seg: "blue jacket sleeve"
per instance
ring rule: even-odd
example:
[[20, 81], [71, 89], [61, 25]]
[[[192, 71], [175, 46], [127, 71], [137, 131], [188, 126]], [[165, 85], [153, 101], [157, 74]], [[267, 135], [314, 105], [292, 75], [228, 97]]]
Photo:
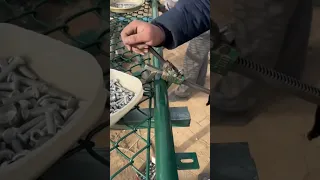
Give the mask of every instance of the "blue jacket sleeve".
[[163, 29], [165, 33], [166, 37], [165, 42], [161, 45], [168, 49], [172, 49], [194, 38], [210, 29], [210, 0], [179, 0], [176, 6], [157, 18], [153, 20], [152, 24], [156, 25]]

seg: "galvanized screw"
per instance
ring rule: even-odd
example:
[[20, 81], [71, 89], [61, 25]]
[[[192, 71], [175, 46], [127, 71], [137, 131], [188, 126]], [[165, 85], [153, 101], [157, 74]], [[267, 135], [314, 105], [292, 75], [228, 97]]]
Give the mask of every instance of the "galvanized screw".
[[18, 128], [18, 132], [22, 133], [22, 134], [27, 132], [27, 131], [31, 129], [41, 122], [44, 122], [45, 117], [46, 116], [43, 115], [39, 116], [33, 119], [22, 125], [22, 126]]
[[35, 127], [42, 122], [44, 122], [44, 116], [40, 116], [36, 118], [35, 118], [24, 124], [18, 128], [15, 128], [13, 127], [6, 130], [6, 133], [2, 133], [2, 136], [8, 139], [12, 138], [12, 136], [15, 136], [20, 140], [25, 143], [27, 143], [28, 139], [28, 131], [30, 131]]
[[8, 105], [1, 106], [0, 109], [1, 116], [0, 117], [0, 125], [4, 127], [8, 126], [12, 126], [17, 124], [18, 122], [19, 124], [19, 119], [17, 115], [18, 115], [18, 111], [14, 104], [6, 104]]
[[118, 111], [130, 102], [134, 96], [134, 93], [131, 91], [125, 88], [120, 84], [118, 79], [112, 79], [110, 82], [110, 113], [112, 114]]
[[71, 97], [69, 97], [68, 100], [64, 100], [56, 99], [53, 98], [47, 99], [51, 102], [57, 104], [62, 107], [66, 109], [75, 109], [77, 107], [78, 103], [78, 102], [75, 98]]
[[0, 82], [4, 80], [5, 80], [5, 79], [9, 74], [11, 72], [16, 68], [21, 65], [24, 65], [25, 63], [26, 62], [22, 59], [17, 58], [17, 59], [12, 60], [12, 62], [7, 66], [3, 68], [0, 74]]
[[73, 109], [68, 109], [66, 110], [60, 110], [60, 113], [65, 120], [66, 120], [76, 111]]
[[25, 133], [26, 136], [30, 136], [31, 133], [36, 130], [41, 130], [46, 127], [46, 122], [44, 121], [45, 119], [44, 117], [43, 121], [40, 122], [30, 129]]
[[8, 98], [2, 99], [3, 104], [9, 104], [14, 103], [21, 100], [24, 100], [32, 98], [39, 98], [40, 94], [37, 88], [29, 88], [26, 92], [19, 94], [10, 98]]
[[0, 90], [7, 90], [11, 91], [15, 90], [19, 90], [20, 84], [20, 82], [18, 81], [14, 81], [10, 83], [0, 83]]
[[23, 157], [24, 157], [31, 151], [27, 150], [22, 150], [22, 151], [14, 155], [11, 161], [12, 162], [14, 162], [22, 158]]
[[50, 104], [51, 104], [48, 99], [48, 98], [52, 97], [49, 95], [45, 95], [43, 96], [37, 100], [37, 105], [42, 106], [46, 106]]
[[[22, 75], [23, 75], [29, 78], [34, 80], [38, 79], [36, 75], [25, 65], [23, 66], [18, 67], [18, 69]], [[20, 58], [18, 59], [22, 59], [21, 57], [15, 56], [14, 57], [10, 57], [8, 61], [10, 63], [14, 60]]]
[[39, 107], [29, 110], [29, 116], [34, 117], [36, 117], [45, 113], [46, 112], [51, 111], [55, 111], [59, 110], [59, 106], [56, 104], [49, 104], [49, 105], [41, 107]]
[[3, 149], [5, 150], [1, 150], [0, 153], [0, 162], [10, 161], [13, 157], [15, 153], [12, 151], [8, 149]]
[[33, 80], [25, 77], [20, 76], [17, 74], [13, 72], [10, 72], [7, 77], [7, 81], [9, 82], [16, 81], [20, 81], [22, 85], [23, 84], [29, 86], [34, 86], [40, 88], [38, 89], [43, 88], [44, 85], [45, 87], [45, 83], [38, 81]]
[[34, 98], [30, 98], [32, 99], [29, 99], [30, 104], [31, 102], [32, 108], [36, 108], [37, 106], [37, 100]]
[[18, 91], [7, 92], [5, 91], [0, 91], [0, 97], [4, 97], [9, 98], [17, 95], [21, 93]]
[[62, 129], [63, 126], [65, 122], [65, 118], [64, 120], [63, 118], [57, 111], [53, 111], [55, 112], [51, 112], [53, 113], [53, 117], [55, 125], [56, 125], [57, 129]]
[[54, 117], [52, 112], [46, 112], [45, 115], [45, 119], [46, 123], [47, 131], [49, 135], [53, 135], [56, 134], [57, 130], [57, 129], [56, 125], [54, 121]]
[[43, 86], [40, 88], [39, 88], [41, 93], [44, 94], [50, 95], [52, 97], [61, 99], [66, 100], [67, 100], [71, 97], [70, 96], [72, 97], [73, 96], [68, 93], [63, 92], [54, 88], [49, 87], [45, 85]]
[[[64, 120], [61, 116], [56, 109], [48, 112], [46, 112], [46, 114], [47, 116], [51, 116], [51, 115], [47, 115], [48, 113], [52, 113], [52, 115], [53, 120], [54, 124], [56, 127], [56, 129], [61, 129], [65, 121]], [[47, 99], [49, 96], [50, 95], [45, 95], [47, 96], [44, 96], [38, 100], [38, 104], [42, 106], [50, 106], [51, 104], [51, 102]], [[49, 124], [51, 123], [51, 119], [50, 118], [52, 117], [49, 117], [48, 121], [50, 121]], [[47, 128], [53, 128], [48, 126], [48, 122], [47, 124]], [[49, 131], [48, 132], [50, 135]], [[64, 111], [66, 111], [65, 109]]]
[[2, 134], [3, 139], [6, 143], [11, 145], [12, 149], [17, 153], [21, 152], [23, 149], [23, 147], [21, 143], [17, 138], [17, 133], [18, 133], [16, 129], [12, 128], [8, 128], [10, 129], [6, 129]]
[[35, 144], [40, 138], [40, 137], [44, 136], [44, 133], [39, 129], [37, 129], [33, 131], [30, 133], [30, 141]]

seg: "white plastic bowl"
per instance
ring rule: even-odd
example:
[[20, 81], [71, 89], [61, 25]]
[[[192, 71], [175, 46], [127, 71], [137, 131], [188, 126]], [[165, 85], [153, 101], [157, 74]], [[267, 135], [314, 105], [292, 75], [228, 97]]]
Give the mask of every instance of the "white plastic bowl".
[[129, 103], [124, 107], [115, 113], [111, 114], [110, 115], [110, 127], [117, 123], [120, 119], [128, 113], [133, 107], [139, 103], [143, 96], [143, 87], [141, 81], [137, 78], [128, 74], [114, 69], [110, 69], [110, 80], [114, 79], [118, 79], [120, 84], [125, 88], [134, 92], [136, 94], [135, 95]]
[[32, 151], [26, 156], [7, 166], [0, 167], [0, 180], [32, 180], [36, 179], [44, 172], [78, 141], [81, 136], [92, 128], [99, 120], [104, 110], [104, 106], [106, 101], [106, 92], [104, 86], [102, 70], [94, 57], [88, 53], [84, 51], [48, 37], [29, 30], [27, 30], [11, 24], [0, 23], [0, 57], [6, 57], [15, 55], [18, 56], [26, 56], [30, 61], [28, 64], [42, 79], [52, 85], [52, 86], [72, 94], [81, 99], [78, 110], [71, 116], [66, 126], [53, 137], [40, 147]]
[[[110, 3], [110, 10], [111, 12], [120, 13], [124, 13], [133, 12], [139, 10], [141, 6], [142, 6], [145, 1], [146, 0], [111, 0]], [[113, 6], [116, 4], [131, 4], [136, 6], [129, 7], [119, 8], [121, 7], [117, 7]]]

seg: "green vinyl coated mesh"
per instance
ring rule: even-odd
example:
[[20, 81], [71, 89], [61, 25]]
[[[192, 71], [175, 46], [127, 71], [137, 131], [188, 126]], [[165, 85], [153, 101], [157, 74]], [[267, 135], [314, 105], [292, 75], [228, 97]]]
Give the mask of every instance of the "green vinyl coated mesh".
[[[128, 168], [133, 168], [142, 179], [149, 179], [149, 163], [146, 163], [146, 167], [142, 170], [134, 166], [134, 161], [138, 155], [144, 154], [146, 162], [150, 162], [150, 135], [152, 112], [152, 100], [154, 92], [152, 83], [145, 83], [143, 79], [147, 74], [142, 68], [145, 63], [150, 63], [151, 59], [150, 55], [144, 56], [138, 55], [128, 51], [124, 47], [120, 39], [119, 35], [124, 26], [135, 19], [147, 22], [151, 22], [152, 10], [151, 3], [145, 2], [139, 10], [131, 13], [122, 14], [110, 13], [109, 6], [110, 1], [104, 0], [31, 0], [27, 1], [13, 0], [0, 0], [0, 22], [9, 23], [13, 24], [38, 32], [79, 48], [91, 53], [97, 59], [103, 70], [108, 90], [109, 78], [109, 69], [113, 68], [128, 73], [141, 79], [144, 87], [144, 96], [141, 102], [132, 109], [140, 112], [143, 118], [140, 125], [126, 125], [127, 134], [114, 141], [110, 142], [111, 147], [109, 152], [116, 152], [126, 159], [127, 163], [121, 168], [111, 175], [110, 179], [114, 179], [123, 171]], [[120, 143], [127, 138], [134, 135], [146, 144], [131, 156], [127, 156], [119, 147]], [[137, 131], [142, 124], [147, 130], [147, 137], [142, 137]], [[141, 111], [141, 104], [148, 109]]]

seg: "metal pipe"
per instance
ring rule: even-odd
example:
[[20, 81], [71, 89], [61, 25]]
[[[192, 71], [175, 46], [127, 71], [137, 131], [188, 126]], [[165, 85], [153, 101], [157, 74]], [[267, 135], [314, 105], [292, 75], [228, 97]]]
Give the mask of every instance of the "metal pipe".
[[[156, 180], [178, 180], [178, 176], [176, 160], [171, 123], [170, 118], [169, 106], [166, 82], [160, 78], [159, 74], [155, 79], [154, 84], [155, 93], [154, 98], [154, 110], [155, 128], [156, 160]], [[157, 0], [152, 0], [152, 12], [153, 18], [158, 17], [158, 5]], [[153, 56], [153, 62], [155, 67], [160, 69], [161, 68], [159, 60]], [[162, 54], [161, 49], [157, 53]]]
[[178, 178], [176, 159], [173, 138], [172, 129], [172, 125], [170, 119], [169, 105], [168, 98], [166, 82], [160, 78], [159, 80], [155, 80], [154, 85], [155, 90], [154, 101], [154, 108], [155, 130], [156, 156], [156, 168], [157, 172], [156, 175], [156, 179], [161, 180], [177, 180]]

